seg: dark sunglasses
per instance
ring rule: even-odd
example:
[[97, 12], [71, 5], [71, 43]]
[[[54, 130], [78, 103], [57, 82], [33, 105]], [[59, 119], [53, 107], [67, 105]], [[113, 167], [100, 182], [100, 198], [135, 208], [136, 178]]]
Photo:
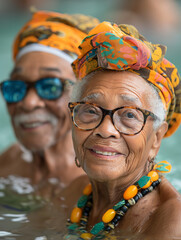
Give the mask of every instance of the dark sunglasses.
[[35, 88], [37, 93], [40, 98], [48, 100], [55, 100], [59, 98], [63, 93], [67, 87], [74, 84], [74, 82], [68, 79], [61, 79], [54, 77], [47, 77], [49, 78], [44, 78], [32, 83], [30, 82], [26, 82], [19, 80], [9, 80], [3, 81], [0, 85], [1, 91], [4, 98], [7, 103], [16, 103], [22, 100], [23, 100], [26, 95], [29, 88]]

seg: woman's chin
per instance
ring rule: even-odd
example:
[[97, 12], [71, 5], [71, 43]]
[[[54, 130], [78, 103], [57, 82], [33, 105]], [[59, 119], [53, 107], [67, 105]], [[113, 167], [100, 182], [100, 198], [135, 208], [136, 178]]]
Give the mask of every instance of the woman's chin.
[[91, 167], [87, 167], [85, 170], [85, 171], [90, 179], [100, 182], [107, 182], [116, 180], [121, 177], [124, 173], [118, 169], [114, 169], [110, 167], [109, 170], [107, 166], [105, 167], [101, 166], [99, 169], [97, 165], [96, 168]]

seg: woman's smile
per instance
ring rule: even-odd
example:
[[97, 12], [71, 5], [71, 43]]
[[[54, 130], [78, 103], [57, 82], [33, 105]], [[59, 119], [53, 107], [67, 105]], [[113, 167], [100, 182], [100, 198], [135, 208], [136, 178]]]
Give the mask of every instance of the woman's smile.
[[95, 145], [91, 148], [88, 148], [88, 149], [92, 155], [93, 155], [98, 158], [105, 159], [109, 159], [116, 158], [125, 154], [121, 153], [117, 150], [113, 148], [109, 147], [107, 147], [99, 145]]

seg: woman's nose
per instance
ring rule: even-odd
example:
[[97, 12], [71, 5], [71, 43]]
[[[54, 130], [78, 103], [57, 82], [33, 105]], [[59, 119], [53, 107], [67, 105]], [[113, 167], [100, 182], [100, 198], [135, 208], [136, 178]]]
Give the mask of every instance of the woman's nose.
[[37, 91], [33, 88], [29, 88], [31, 89], [28, 89], [25, 97], [24, 98], [19, 104], [24, 111], [31, 111], [37, 108], [40, 108], [45, 106], [45, 104], [44, 100], [40, 98], [36, 92]]
[[120, 136], [120, 134], [117, 130], [113, 124], [113, 123], [110, 116], [108, 115], [107, 115], [99, 126], [95, 129], [93, 134], [95, 134], [101, 136], [103, 138], [110, 138], [108, 137], [119, 138]]

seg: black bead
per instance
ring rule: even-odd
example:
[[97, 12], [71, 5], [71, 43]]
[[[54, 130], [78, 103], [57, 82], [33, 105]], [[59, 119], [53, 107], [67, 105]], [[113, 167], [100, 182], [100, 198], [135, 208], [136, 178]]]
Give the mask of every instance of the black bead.
[[89, 216], [89, 212], [83, 211], [82, 216], [88, 217]]
[[108, 226], [105, 226], [104, 230], [105, 228], [105, 231], [109, 232], [113, 229], [111, 227], [107, 225]]
[[92, 207], [85, 206], [84, 211], [86, 212], [90, 212], [91, 208]]
[[111, 222], [114, 226], [118, 223], [119, 220], [115, 217]]
[[125, 205], [129, 208], [131, 207], [130, 203], [127, 201]]
[[156, 181], [155, 182], [155, 183], [157, 187], [160, 183], [160, 181], [158, 180]]
[[149, 190], [147, 189], [143, 189], [141, 192], [144, 197], [147, 193], [149, 193]]
[[155, 188], [157, 185], [156, 181], [152, 183], [153, 188]]
[[125, 214], [127, 212], [128, 208], [129, 207], [126, 207], [125, 205], [121, 207], [120, 210], [122, 210]]
[[114, 219], [116, 218], [119, 222], [123, 217], [120, 215], [116, 214], [115, 218]]
[[139, 198], [137, 194], [135, 197], [133, 197], [136, 203], [137, 201], [138, 203]]
[[91, 194], [88, 198], [88, 202], [89, 200], [92, 204], [93, 201], [93, 198]]

